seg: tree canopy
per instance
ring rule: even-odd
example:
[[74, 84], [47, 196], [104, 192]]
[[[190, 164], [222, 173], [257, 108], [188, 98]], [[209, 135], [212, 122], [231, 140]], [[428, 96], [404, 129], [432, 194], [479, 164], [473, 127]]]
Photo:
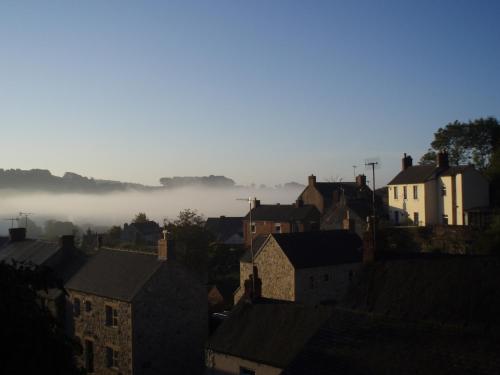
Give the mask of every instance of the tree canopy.
[[448, 152], [450, 164], [453, 165], [468, 164], [472, 163], [480, 170], [485, 170], [490, 166], [490, 162], [493, 154], [499, 145], [500, 137], [500, 125], [497, 119], [493, 117], [475, 119], [475, 120], [467, 122], [462, 122], [456, 121], [449, 123], [444, 127], [437, 130], [434, 134], [434, 139], [431, 144], [431, 148], [424, 154], [420, 160], [420, 164], [427, 165], [435, 163], [437, 152], [446, 150]]
[[38, 292], [58, 287], [58, 282], [53, 275], [47, 268], [22, 265], [9, 265], [5, 263], [0, 263], [0, 318], [3, 323], [0, 332], [1, 341], [5, 344], [0, 352], [0, 374], [28, 374], [43, 373], [67, 375], [82, 373], [75, 363], [75, 352], [80, 349], [77, 344], [67, 337], [62, 327], [45, 306]]
[[135, 223], [143, 223], [149, 221], [148, 217], [147, 217], [146, 213], [140, 212], [135, 217], [132, 222]]

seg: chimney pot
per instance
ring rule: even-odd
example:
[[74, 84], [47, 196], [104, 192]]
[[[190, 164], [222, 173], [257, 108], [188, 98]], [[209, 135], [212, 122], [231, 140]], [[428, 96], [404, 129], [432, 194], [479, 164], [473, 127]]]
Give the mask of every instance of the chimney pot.
[[445, 169], [449, 168], [449, 160], [447, 151], [439, 151], [437, 155], [437, 167], [440, 168]]
[[316, 184], [316, 176], [314, 175], [310, 175], [308, 178], [308, 182], [309, 186], [315, 186]]
[[22, 241], [26, 239], [26, 228], [10, 228], [9, 231], [10, 241], [13, 242]]
[[402, 169], [403, 171], [407, 169], [412, 166], [412, 158], [411, 156], [404, 153], [404, 156], [402, 160]]
[[366, 186], [366, 176], [363, 174], [361, 174], [356, 177], [356, 183], [358, 187], [362, 187]]

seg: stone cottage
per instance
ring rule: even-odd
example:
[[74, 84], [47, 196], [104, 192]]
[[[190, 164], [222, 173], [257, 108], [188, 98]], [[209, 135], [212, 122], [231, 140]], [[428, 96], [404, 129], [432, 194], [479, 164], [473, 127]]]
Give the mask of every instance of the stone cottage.
[[249, 252], [245, 253], [240, 262], [240, 287], [235, 293], [235, 304], [248, 290], [248, 286], [259, 285], [259, 295], [265, 298], [315, 304], [324, 301], [338, 300], [342, 297], [361, 264], [362, 258], [362, 240], [357, 234], [344, 230], [334, 230], [332, 231], [319, 231], [295, 233], [271, 234], [264, 238], [260, 237], [255, 241], [259, 244], [255, 247], [254, 256], [254, 272], [252, 272], [252, 258]]
[[105, 374], [194, 374], [203, 367], [203, 348], [207, 333], [207, 308], [205, 287], [200, 283], [168, 254], [167, 240], [158, 240], [158, 254], [102, 248], [72, 277], [66, 285], [72, 310], [73, 334], [80, 342], [83, 348], [82, 362], [88, 373]]

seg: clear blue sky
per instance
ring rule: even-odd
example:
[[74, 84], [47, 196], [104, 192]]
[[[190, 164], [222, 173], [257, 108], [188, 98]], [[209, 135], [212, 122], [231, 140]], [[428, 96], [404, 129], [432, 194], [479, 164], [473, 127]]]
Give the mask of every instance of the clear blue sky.
[[89, 176], [155, 184], [160, 176], [223, 174], [241, 183], [264, 183], [272, 185], [293, 180], [306, 183], [308, 174], [315, 173], [321, 179], [339, 178], [352, 179], [352, 165], [362, 165], [365, 158], [379, 156], [382, 162], [378, 182], [385, 183], [399, 170], [401, 154], [406, 152], [418, 159], [428, 146], [436, 129], [452, 121], [500, 114], [500, 1], [227, 1], [32, 1], [4, 1], [0, 3], [0, 116], [1, 135], [0, 168], [46, 168], [58, 175], [70, 170]]

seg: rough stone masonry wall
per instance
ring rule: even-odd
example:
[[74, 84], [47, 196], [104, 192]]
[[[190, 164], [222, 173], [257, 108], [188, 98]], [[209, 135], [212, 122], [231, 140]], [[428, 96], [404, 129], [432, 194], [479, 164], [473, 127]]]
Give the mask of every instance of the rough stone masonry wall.
[[262, 297], [282, 300], [295, 301], [295, 288], [294, 281], [295, 273], [294, 268], [277, 243], [273, 238], [270, 238], [260, 252], [255, 261], [258, 269], [258, 276], [262, 281]]
[[342, 299], [347, 292], [354, 279], [356, 274], [361, 266], [361, 263], [352, 263], [322, 267], [309, 268], [296, 270], [296, 301], [301, 303], [314, 304], [324, 301], [338, 301]]
[[134, 324], [133, 328], [134, 344], [134, 374], [146, 375], [161, 374], [199, 374], [203, 371], [204, 355], [204, 344], [208, 334], [207, 297], [205, 287], [177, 263], [167, 260], [171, 264], [165, 264], [151, 279], [134, 300], [133, 307]]
[[[80, 316], [73, 319], [74, 329], [74, 334], [80, 341], [85, 351], [85, 340], [89, 340], [93, 342], [94, 350], [94, 371], [96, 374], [111, 375], [116, 375], [118, 371], [107, 367], [106, 354], [106, 347], [108, 346], [113, 348], [119, 352], [118, 358], [119, 366], [119, 373], [123, 375], [132, 374], [132, 336], [131, 305], [128, 303], [69, 290], [69, 297], [71, 305], [75, 298], [80, 298]], [[106, 319], [105, 306], [109, 305], [118, 310], [118, 324], [116, 327], [106, 326]], [[90, 301], [92, 307], [90, 312], [85, 312], [85, 301]], [[86, 353], [84, 352], [81, 359], [83, 365]], [[70, 309], [68, 314], [72, 314], [72, 309]]]

